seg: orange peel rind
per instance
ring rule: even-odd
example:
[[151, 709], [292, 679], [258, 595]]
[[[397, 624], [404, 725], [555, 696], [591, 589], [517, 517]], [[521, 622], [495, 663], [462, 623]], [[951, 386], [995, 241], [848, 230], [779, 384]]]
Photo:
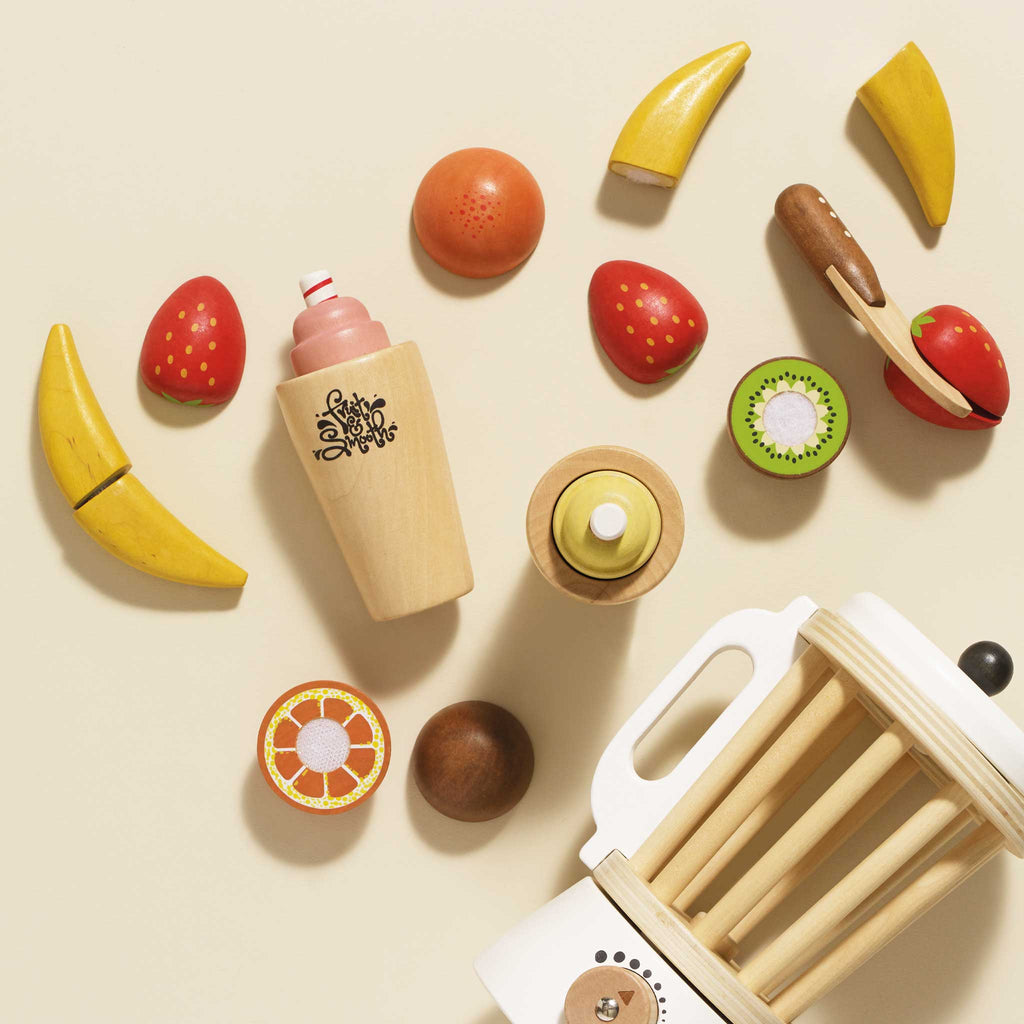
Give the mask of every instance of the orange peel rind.
[[281, 695], [269, 708], [259, 730], [257, 753], [260, 770], [271, 789], [284, 801], [304, 811], [317, 814], [343, 813], [370, 797], [384, 779], [390, 761], [391, 743], [387, 724], [378, 706], [362, 692], [337, 682], [320, 680], [302, 684]]

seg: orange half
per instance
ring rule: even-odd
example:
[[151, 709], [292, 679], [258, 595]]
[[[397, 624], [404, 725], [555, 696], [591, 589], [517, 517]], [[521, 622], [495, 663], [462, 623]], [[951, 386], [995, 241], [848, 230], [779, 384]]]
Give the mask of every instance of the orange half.
[[337, 682], [320, 680], [303, 684], [290, 690], [277, 699], [264, 716], [258, 736], [257, 756], [260, 768], [270, 788], [285, 801], [305, 811], [320, 814], [342, 813], [369, 797], [382, 782], [390, 762], [391, 744], [387, 724], [378, 706], [363, 693]]

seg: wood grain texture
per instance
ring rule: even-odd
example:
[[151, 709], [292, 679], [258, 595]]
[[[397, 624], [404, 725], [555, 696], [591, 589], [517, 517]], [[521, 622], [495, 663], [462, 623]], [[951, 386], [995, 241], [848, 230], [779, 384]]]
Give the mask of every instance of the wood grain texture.
[[709, 911], [706, 918], [694, 929], [694, 934], [710, 948], [716, 948], [735, 926], [779, 880], [813, 849], [900, 759], [912, 744], [912, 736], [898, 722], [879, 737], [730, 889]]
[[753, 761], [763, 755], [773, 736], [802, 703], [832, 675], [828, 660], [812, 646], [803, 652], [759, 706], [723, 748], [695, 783], [687, 791], [631, 859], [632, 868], [644, 879], [654, 879], [695, 828]]
[[476, 822], [491, 820], [510, 811], [525, 795], [533, 775], [534, 753], [530, 737], [518, 719], [505, 709], [488, 702], [473, 700], [453, 704], [433, 715], [420, 731], [412, 753], [411, 770], [420, 793], [440, 813], [459, 821]]
[[929, 702], [919, 689], [909, 682], [860, 634], [840, 617], [820, 609], [800, 628], [801, 635], [825, 654], [833, 663], [854, 675], [867, 694], [888, 714], [913, 734], [915, 741], [953, 781], [958, 782], [970, 795], [973, 806], [1003, 834], [1008, 849], [1019, 857], [1024, 856], [1024, 796], [993, 767], [950, 718]]
[[929, 225], [935, 227], [947, 223], [952, 199], [955, 174], [955, 145], [951, 117], [941, 86], [930, 64], [915, 43], [909, 42], [857, 91], [857, 97], [876, 123], [899, 160], [913, 187]]
[[784, 189], [775, 202], [775, 217], [830, 298], [846, 312], [856, 315], [825, 275], [830, 266], [835, 267], [866, 304], [875, 307], [885, 306], [886, 299], [873, 265], [826, 199], [816, 187], [806, 184], [796, 184]]
[[770, 1006], [781, 1020], [791, 1021], [824, 996], [911, 924], [971, 876], [1004, 848], [1003, 837], [990, 822], [978, 828], [911, 883], [881, 910], [862, 924], [813, 966], [772, 1000]]
[[[399, 618], [457, 598], [473, 589], [473, 577], [433, 393], [417, 345], [408, 342], [283, 382], [276, 391], [290, 436], [371, 617], [379, 621]], [[326, 451], [339, 445], [324, 440], [321, 427], [336, 392], [339, 402], [355, 395], [366, 400], [384, 399], [384, 428], [393, 423], [397, 430], [389, 441], [379, 431], [364, 450], [350, 444], [350, 454]]]
[[[859, 701], [852, 701], [843, 712], [820, 736], [813, 746], [766, 796], [729, 838], [716, 852], [688, 885], [670, 902], [677, 911], [686, 912], [692, 904], [775, 815], [864, 719], [867, 713]], [[651, 886], [660, 897], [658, 884]]]
[[687, 886], [765, 798], [808, 753], [843, 714], [856, 696], [856, 686], [846, 675], [836, 675], [826, 684], [760, 759], [727, 794], [654, 880], [652, 890], [668, 903]]
[[[553, 586], [572, 597], [590, 604], [619, 604], [634, 600], [655, 587], [668, 573], [676, 562], [682, 545], [685, 527], [682, 503], [674, 484], [663, 470], [645, 456], [629, 449], [605, 445], [580, 450], [560, 460], [541, 478], [530, 499], [526, 519], [527, 540], [532, 558], [538, 569]], [[647, 487], [657, 501], [662, 521], [661, 538], [650, 559], [632, 574], [615, 579], [603, 580], [583, 575], [570, 566], [560, 554], [554, 540], [551, 524], [553, 509], [559, 497], [568, 485], [585, 474], [602, 470], [616, 470], [633, 476]]]
[[897, 763], [828, 833], [822, 840], [773, 886], [729, 933], [731, 940], [740, 943], [818, 868], [901, 790], [918, 772], [917, 762], [908, 754]]
[[736, 980], [736, 971], [721, 958], [702, 945], [679, 916], [663, 905], [618, 851], [614, 851], [594, 870], [594, 879], [609, 897], [638, 929], [731, 1024], [779, 1024], [780, 1019], [765, 1002]]
[[739, 979], [756, 993], [769, 992], [793, 972], [794, 965], [802, 955], [822, 948], [830, 933], [916, 854], [955, 820], [969, 802], [968, 794], [953, 782], [929, 800], [781, 934], [747, 963], [740, 972]]
[[922, 357], [914, 345], [910, 322], [886, 293], [884, 307], [876, 308], [865, 303], [854, 288], [834, 266], [828, 266], [826, 275], [851, 311], [886, 354], [917, 387], [944, 409], [953, 415], [962, 418], [971, 414], [972, 407], [962, 394], [937, 373]]
[[899, 890], [907, 880], [974, 821], [970, 808], [961, 813], [912, 857], [847, 917], [813, 947], [797, 958], [792, 965], [792, 973], [794, 977], [817, 958], [823, 950], [827, 950], [846, 933], [850, 932], [869, 916], [873, 910], [891, 895]]
[[966, 808], [912, 857], [882, 885], [858, 906], [855, 911], [846, 918], [821, 945], [822, 949], [826, 948], [845, 931], [853, 928], [868, 916], [872, 910], [900, 888], [904, 882], [948, 844], [974, 821], [974, 816], [970, 808]]

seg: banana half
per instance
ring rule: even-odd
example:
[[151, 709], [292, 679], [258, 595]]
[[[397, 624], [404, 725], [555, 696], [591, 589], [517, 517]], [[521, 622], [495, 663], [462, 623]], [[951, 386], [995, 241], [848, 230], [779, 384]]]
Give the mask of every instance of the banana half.
[[916, 44], [910, 42], [856, 92], [858, 98], [880, 129], [899, 160], [913, 187], [930, 226], [936, 227], [947, 223], [952, 199], [955, 169], [954, 135], [949, 110], [939, 82], [930, 64]]
[[746, 42], [738, 42], [710, 52], [679, 69], [656, 86], [636, 108], [622, 129], [609, 159], [609, 170], [635, 182], [671, 188], [676, 185], [699, 137], [716, 105], [751, 53]]
[[74, 511], [75, 519], [96, 541], [121, 560], [149, 574], [172, 581], [207, 587], [232, 588], [244, 586], [248, 573], [215, 551], [168, 512], [131, 473], [131, 462], [115, 436], [98, 403], [82, 367], [70, 329], [60, 323], [51, 328], [44, 352], [38, 391], [39, 430], [46, 458], [55, 480]]

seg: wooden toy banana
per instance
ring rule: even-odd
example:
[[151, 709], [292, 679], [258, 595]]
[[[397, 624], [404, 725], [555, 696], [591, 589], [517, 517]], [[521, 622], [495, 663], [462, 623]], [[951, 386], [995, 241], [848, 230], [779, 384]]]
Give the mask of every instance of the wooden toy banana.
[[40, 434], [47, 461], [55, 480], [74, 511], [75, 519], [95, 540], [117, 557], [144, 572], [169, 580], [201, 586], [228, 588], [244, 586], [248, 573], [215, 551], [170, 514], [130, 472], [132, 465], [103, 414], [82, 367], [69, 327], [60, 323], [51, 328], [44, 352], [38, 390], [38, 411]]
[[708, 119], [727, 88], [750, 55], [750, 48], [744, 41], [719, 48], [692, 61], [663, 80], [639, 104], [622, 129], [610, 156], [609, 170], [635, 182], [670, 188], [675, 186]]
[[955, 154], [953, 130], [949, 110], [939, 82], [931, 66], [915, 43], [910, 42], [856, 92], [858, 98], [882, 132], [897, 156], [915, 191], [929, 225], [935, 227], [947, 223], [952, 199], [955, 169]]

